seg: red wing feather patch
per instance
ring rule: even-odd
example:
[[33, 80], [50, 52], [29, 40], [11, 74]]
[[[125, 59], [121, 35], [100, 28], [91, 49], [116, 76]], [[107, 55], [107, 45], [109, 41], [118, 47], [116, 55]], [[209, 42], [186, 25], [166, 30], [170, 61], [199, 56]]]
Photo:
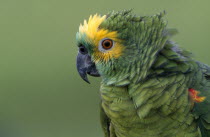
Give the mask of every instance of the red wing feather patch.
[[190, 88], [189, 90], [188, 88], [189, 94], [190, 96], [193, 101], [199, 103], [204, 101], [206, 97], [202, 97], [198, 96], [199, 92], [200, 91], [196, 91], [195, 89]]

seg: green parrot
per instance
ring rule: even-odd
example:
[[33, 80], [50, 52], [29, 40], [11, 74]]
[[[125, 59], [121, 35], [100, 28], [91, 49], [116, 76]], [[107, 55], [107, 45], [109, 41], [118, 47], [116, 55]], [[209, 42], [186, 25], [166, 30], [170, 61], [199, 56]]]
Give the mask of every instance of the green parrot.
[[166, 29], [167, 23], [164, 18], [165, 12], [160, 13], [152, 16], [140, 16], [134, 15], [129, 9], [117, 12], [111, 12], [103, 16], [97, 14], [92, 16], [86, 21], [80, 25], [79, 30], [76, 35], [76, 39], [78, 48], [77, 63], [77, 69], [80, 75], [85, 81], [89, 83], [87, 75], [96, 76], [100, 76], [102, 80], [100, 88], [101, 104], [101, 113], [100, 113], [102, 128], [106, 137], [210, 137], [210, 66], [197, 61], [192, 58], [191, 53], [178, 47], [170, 38], [177, 32], [175, 29]]

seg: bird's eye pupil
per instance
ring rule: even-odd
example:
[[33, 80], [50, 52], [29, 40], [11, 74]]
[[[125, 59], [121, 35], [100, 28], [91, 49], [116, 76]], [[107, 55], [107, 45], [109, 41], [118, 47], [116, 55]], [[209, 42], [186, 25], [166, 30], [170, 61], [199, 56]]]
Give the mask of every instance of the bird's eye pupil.
[[105, 47], [109, 47], [111, 43], [108, 41], [107, 40], [104, 44]]

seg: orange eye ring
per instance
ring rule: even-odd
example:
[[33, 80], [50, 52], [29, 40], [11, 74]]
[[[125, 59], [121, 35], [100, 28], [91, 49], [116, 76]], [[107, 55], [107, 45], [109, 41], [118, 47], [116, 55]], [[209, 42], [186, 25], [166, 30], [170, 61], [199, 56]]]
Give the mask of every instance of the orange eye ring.
[[110, 39], [105, 39], [104, 41], [103, 39], [101, 46], [102, 44], [103, 49], [108, 50], [108, 49], [112, 48], [113, 44], [113, 41]]

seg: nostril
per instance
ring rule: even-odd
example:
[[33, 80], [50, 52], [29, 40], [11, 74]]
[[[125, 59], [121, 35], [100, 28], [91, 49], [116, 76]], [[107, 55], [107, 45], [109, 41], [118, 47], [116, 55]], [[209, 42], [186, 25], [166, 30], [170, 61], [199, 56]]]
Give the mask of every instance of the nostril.
[[86, 51], [85, 50], [82, 46], [80, 49], [81, 54], [82, 53]]
[[82, 54], [87, 54], [87, 50], [84, 46], [80, 46], [79, 48], [79, 52]]

